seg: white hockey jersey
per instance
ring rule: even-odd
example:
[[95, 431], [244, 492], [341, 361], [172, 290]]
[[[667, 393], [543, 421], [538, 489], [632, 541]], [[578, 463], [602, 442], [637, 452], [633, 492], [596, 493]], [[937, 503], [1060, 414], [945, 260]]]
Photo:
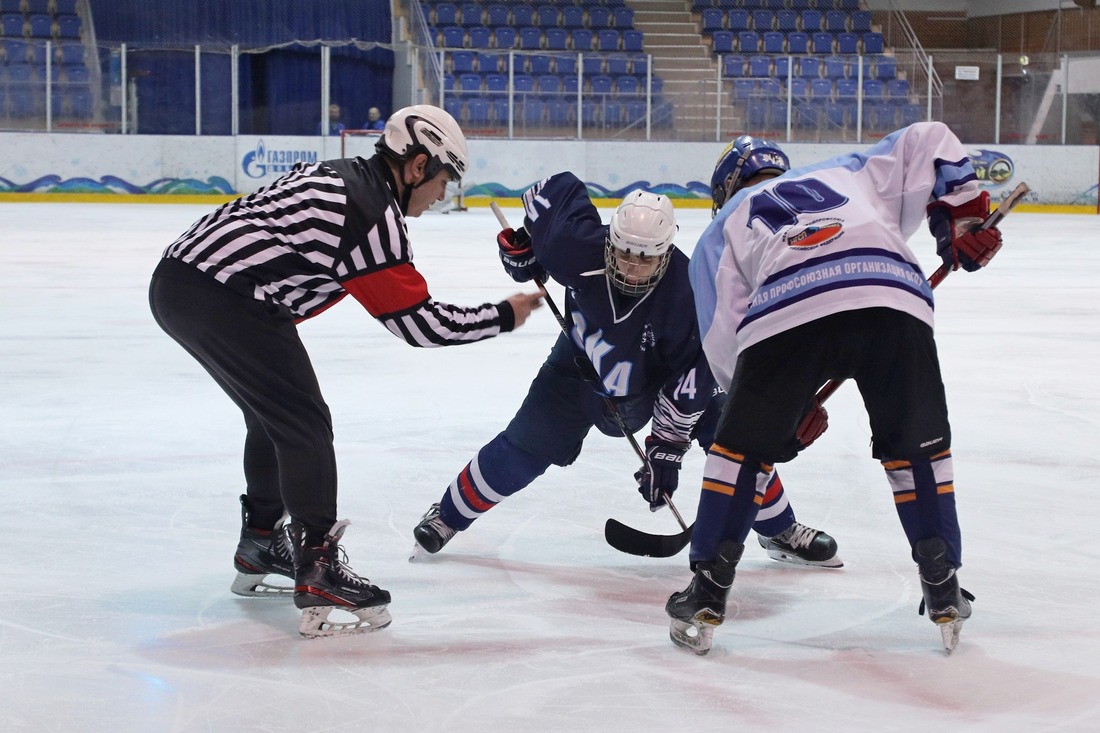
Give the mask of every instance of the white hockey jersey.
[[835, 312], [884, 306], [909, 313], [933, 325], [933, 293], [907, 241], [925, 219], [927, 205], [936, 198], [956, 206], [979, 195], [977, 177], [963, 146], [946, 124], [924, 121], [893, 133], [865, 152], [848, 154], [796, 170], [739, 192], [726, 203], [702, 235], [691, 258], [690, 272], [704, 349], [719, 384], [728, 389], [739, 352], [768, 337]]

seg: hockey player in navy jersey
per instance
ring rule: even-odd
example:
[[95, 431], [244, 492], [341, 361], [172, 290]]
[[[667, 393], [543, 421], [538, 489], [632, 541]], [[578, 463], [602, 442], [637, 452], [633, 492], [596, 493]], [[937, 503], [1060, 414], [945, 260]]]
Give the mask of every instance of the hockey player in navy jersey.
[[705, 353], [720, 383], [730, 385], [729, 401], [708, 454], [690, 553], [694, 576], [689, 586], [666, 601], [672, 641], [701, 655], [709, 652], [714, 628], [724, 620], [726, 602], [747, 535], [757, 516], [757, 503], [774, 475], [774, 464], [793, 459], [798, 451], [797, 426], [819, 387], [829, 379], [853, 379], [861, 394], [871, 422], [873, 456], [882, 462], [922, 585], [921, 609], [940, 627], [946, 651], [954, 649], [962, 622], [970, 616], [972, 596], [960, 588], [956, 572], [961, 564], [961, 535], [956, 514], [950, 426], [933, 331], [933, 291], [906, 243], [926, 217], [946, 267], [974, 271], [985, 266], [1001, 247], [1000, 231], [977, 226], [991, 211], [963, 145], [945, 124], [917, 123], [888, 136], [864, 153], [847, 155], [789, 172], [784, 153], [774, 145], [748, 136], [736, 139], [719, 158], [712, 180], [717, 215], [692, 254], [690, 270]]
[[[580, 180], [571, 173], [557, 173], [524, 193], [524, 227], [504, 230], [497, 236], [503, 265], [516, 281], [552, 278], [565, 287], [565, 319], [572, 327], [568, 337], [561, 333], [518, 411], [505, 430], [482, 447], [413, 530], [418, 545], [430, 553], [438, 552], [459, 531], [467, 529], [482, 514], [530, 484], [551, 465], [566, 466], [576, 460], [592, 426], [609, 436], [622, 435], [604, 400], [613, 400], [625, 425], [633, 432], [652, 422], [644, 446], [652, 470], [640, 470], [635, 477], [642, 497], [656, 511], [677, 488], [682, 458], [693, 440], [708, 447], [724, 401], [700, 347], [685, 255], [673, 245], [676, 229], [672, 204], [666, 196], [636, 190], [626, 196], [606, 226]], [[778, 476], [771, 476], [755, 528], [772, 558], [802, 564], [839, 568], [836, 543], [828, 534], [797, 523]]]
[[[150, 305], [157, 323], [205, 368], [243, 413], [246, 429], [244, 460], [246, 493], [242, 498], [242, 528], [233, 563], [238, 572], [231, 591], [243, 596], [288, 597], [303, 611], [299, 631], [306, 636], [328, 636], [376, 630], [389, 624], [389, 593], [351, 571], [339, 545], [348, 522], [337, 520], [337, 477], [331, 416], [295, 324], [318, 315], [350, 293], [385, 328], [415, 347], [467, 344], [508, 332], [521, 325], [542, 297], [537, 293], [517, 294], [501, 302], [465, 308], [432, 299], [426, 282], [414, 266], [404, 218], [422, 215], [466, 171], [467, 151], [464, 135], [451, 114], [431, 105], [418, 105], [401, 109], [388, 119], [374, 156], [301, 164], [268, 186], [222, 206], [197, 222], [166, 249], [151, 280]], [[327, 621], [334, 607], [352, 612], [358, 620], [348, 623]], [[269, 581], [279, 576], [293, 579], [293, 585]]]

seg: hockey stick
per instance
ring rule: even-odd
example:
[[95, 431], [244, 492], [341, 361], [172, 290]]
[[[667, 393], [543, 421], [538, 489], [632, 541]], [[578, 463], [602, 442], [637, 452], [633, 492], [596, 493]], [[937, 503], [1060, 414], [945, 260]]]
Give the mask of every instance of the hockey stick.
[[[634, 451], [645, 467], [651, 471], [648, 458], [638, 443], [632, 432], [627, 427], [617, 407], [608, 395], [602, 394], [601, 396], [616, 425], [628, 440]], [[569, 327], [562, 314], [543, 283], [535, 277], [535, 281], [546, 303], [553, 314], [566, 338], [570, 338]], [[661, 496], [672, 512], [684, 533], [690, 538], [691, 529], [687, 525], [671, 500], [670, 495], [666, 493]], [[605, 539], [617, 549], [626, 552], [630, 551], [618, 546], [611, 538], [613, 524], [630, 529], [613, 519], [608, 519], [605, 528]], [[502, 228], [506, 229], [510, 228], [506, 218], [496, 201], [490, 203], [490, 207]], [[599, 374], [586, 353], [584, 357], [594, 373]]]
[[[628, 554], [655, 557], [669, 557], [678, 554], [690, 541], [694, 523], [679, 534], [669, 536], [649, 534], [620, 523], [613, 519], [609, 519], [605, 527], [605, 537], [612, 546]], [[1030, 190], [1026, 183], [1020, 183], [981, 224], [982, 229], [997, 226], [1000, 222], [1023, 198]], [[816, 404], [823, 404], [846, 380], [829, 380], [815, 395]], [[934, 289], [944, 280], [951, 271], [946, 265], [941, 265], [929, 278], [930, 287]]]

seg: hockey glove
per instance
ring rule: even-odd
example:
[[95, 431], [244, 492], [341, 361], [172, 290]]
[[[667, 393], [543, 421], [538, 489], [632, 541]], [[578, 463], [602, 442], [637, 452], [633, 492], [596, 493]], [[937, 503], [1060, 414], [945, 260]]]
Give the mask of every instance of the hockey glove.
[[517, 282], [527, 282], [534, 279], [544, 283], [547, 279], [547, 273], [537, 261], [534, 254], [530, 237], [524, 227], [517, 229], [505, 228], [498, 233], [497, 238], [502, 263], [507, 273]]
[[982, 191], [975, 199], [955, 207], [938, 201], [928, 205], [929, 228], [937, 242], [937, 252], [949, 270], [963, 269], [972, 272], [986, 266], [1002, 246], [1001, 232], [995, 227], [980, 229], [981, 222], [990, 214], [990, 201], [988, 192]]
[[665, 495], [670, 497], [677, 490], [679, 473], [684, 455], [691, 444], [665, 441], [648, 436], [645, 443], [648, 462], [634, 476], [638, 483], [638, 489], [643, 498], [649, 502], [651, 511], [656, 511], [666, 504]]
[[808, 447], [828, 429], [828, 413], [820, 402], [815, 398], [814, 403], [801, 420], [796, 430], [796, 437], [803, 447]]

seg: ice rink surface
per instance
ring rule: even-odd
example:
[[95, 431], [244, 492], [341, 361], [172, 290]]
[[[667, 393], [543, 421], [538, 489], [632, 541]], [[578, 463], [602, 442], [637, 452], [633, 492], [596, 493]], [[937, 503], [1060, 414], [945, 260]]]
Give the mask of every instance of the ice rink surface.
[[[393, 593], [391, 627], [352, 639], [304, 640], [297, 635], [298, 613], [289, 601], [237, 598], [229, 592], [238, 533], [243, 425], [239, 413], [193, 360], [155, 326], [147, 307], [147, 282], [163, 248], [212, 205], [0, 204], [2, 278], [0, 470], [4, 591], [0, 597], [0, 731], [164, 732], [169, 731], [768, 731], [1096, 731], [1100, 714], [1100, 403], [1096, 366], [1100, 361], [1100, 217], [1016, 213], [1004, 222], [1005, 248], [985, 271], [953, 274], [937, 291], [937, 330], [953, 425], [957, 496], [964, 536], [963, 584], [978, 597], [956, 654], [944, 655], [936, 627], [916, 613], [921, 591], [880, 465], [870, 457], [868, 426], [853, 384], [830, 400], [831, 430], [782, 472], [799, 519], [836, 536], [845, 568], [834, 571], [780, 565], [750, 540], [712, 654], [695, 658], [669, 642], [663, 601], [688, 583], [687, 554], [660, 560], [621, 555], [603, 542], [602, 526], [609, 516], [654, 533], [679, 529], [669, 512], [651, 515], [632, 484], [637, 461], [627, 442], [592, 434], [574, 466], [556, 469], [488, 514], [436, 556], [409, 563], [413, 525], [479, 447], [505, 426], [559, 331], [546, 308], [515, 334], [461, 348], [415, 350], [392, 336], [351, 299], [300, 327], [333, 413], [350, 565]], [[409, 221], [416, 260], [437, 299], [469, 305], [501, 299], [517, 289], [495, 258], [496, 223], [487, 208]], [[696, 447], [687, 456], [676, 504], [691, 521], [704, 454]], [[681, 210], [679, 245], [689, 252], [710, 212]], [[911, 241], [929, 272], [938, 264], [931, 237], [923, 231]]]

